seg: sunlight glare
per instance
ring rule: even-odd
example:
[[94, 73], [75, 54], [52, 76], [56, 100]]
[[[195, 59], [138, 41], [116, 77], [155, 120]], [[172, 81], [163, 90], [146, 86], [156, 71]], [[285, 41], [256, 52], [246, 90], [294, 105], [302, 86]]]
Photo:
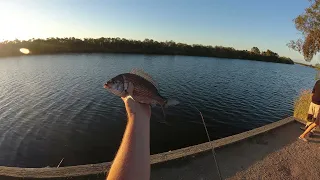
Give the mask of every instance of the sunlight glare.
[[1, 6], [2, 1], [0, 4], [0, 21], [1, 25], [0, 32], [0, 42], [7, 40], [11, 41], [17, 39], [23, 40], [28, 38], [33, 29], [32, 22], [28, 17], [27, 15], [23, 14], [21, 10], [17, 8], [15, 10], [14, 8], [10, 6], [6, 7], [7, 6]]
[[29, 49], [24, 48], [20, 48], [20, 52], [24, 54], [29, 54], [30, 53]]

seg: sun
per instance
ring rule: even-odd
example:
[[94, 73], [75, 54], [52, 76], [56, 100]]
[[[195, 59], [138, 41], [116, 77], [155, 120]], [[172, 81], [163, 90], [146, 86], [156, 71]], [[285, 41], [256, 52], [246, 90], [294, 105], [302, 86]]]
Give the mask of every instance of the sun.
[[19, 13], [14, 12], [12, 11], [8, 8], [4, 7], [0, 7], [0, 41], [10, 40], [19, 39], [24, 39], [27, 37], [27, 33], [26, 29], [28, 29], [28, 20], [24, 18], [24, 16]]

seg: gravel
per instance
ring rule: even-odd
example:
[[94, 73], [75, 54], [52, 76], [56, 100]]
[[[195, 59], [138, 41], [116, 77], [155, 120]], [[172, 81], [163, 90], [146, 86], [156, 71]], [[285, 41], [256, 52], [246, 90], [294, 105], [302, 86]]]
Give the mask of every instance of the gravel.
[[293, 179], [301, 179], [316, 180], [320, 179], [320, 134], [315, 134], [310, 140], [309, 142], [305, 142], [298, 140], [291, 144], [277, 151], [270, 154], [260, 161], [257, 162], [251, 166], [247, 169], [236, 173], [233, 177], [228, 178], [229, 180], [248, 179], [270, 179], [274, 180]]

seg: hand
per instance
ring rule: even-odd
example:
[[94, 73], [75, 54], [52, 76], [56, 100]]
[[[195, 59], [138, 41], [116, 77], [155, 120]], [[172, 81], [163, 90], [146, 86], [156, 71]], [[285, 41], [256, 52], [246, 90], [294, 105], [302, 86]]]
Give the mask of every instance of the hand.
[[125, 104], [126, 110], [129, 117], [129, 118], [133, 115], [137, 116], [140, 118], [146, 118], [150, 120], [151, 114], [151, 110], [150, 105], [144, 104], [142, 104], [133, 100], [130, 96], [133, 94], [134, 88], [134, 86], [130, 81], [128, 85], [127, 94], [126, 93], [125, 97], [121, 97]]
[[129, 117], [136, 116], [140, 118], [146, 118], [150, 120], [151, 114], [151, 110], [150, 105], [146, 104], [142, 104], [133, 100], [130, 96], [126, 96], [128, 97], [121, 97], [125, 104], [126, 110]]

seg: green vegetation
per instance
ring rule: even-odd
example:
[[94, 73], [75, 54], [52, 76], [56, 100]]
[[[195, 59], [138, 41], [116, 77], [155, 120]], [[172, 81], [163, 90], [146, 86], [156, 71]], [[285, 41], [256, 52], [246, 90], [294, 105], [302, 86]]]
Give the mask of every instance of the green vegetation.
[[256, 47], [253, 47], [251, 50], [251, 52], [256, 54], [260, 54], [260, 50]]
[[298, 51], [298, 52], [302, 53], [306, 61], [311, 61], [314, 55], [316, 55], [319, 51], [320, 53], [320, 0], [309, 0], [311, 3], [310, 7], [306, 8], [304, 13], [300, 15], [296, 18], [294, 20], [296, 28], [296, 29], [302, 33], [302, 38], [299, 39], [295, 41], [294, 40], [290, 41], [287, 45], [294, 50]]
[[316, 63], [318, 64], [313, 65], [309, 64], [310, 65], [301, 63], [298, 62], [295, 62], [295, 64], [297, 64], [309, 67], [313, 68], [317, 70], [320, 70], [320, 64]]
[[314, 65], [314, 68], [318, 70], [320, 70], [320, 64], [318, 63]]
[[311, 102], [312, 94], [310, 90], [305, 90], [301, 92], [299, 97], [295, 100], [294, 107], [294, 117], [300, 119], [307, 121], [307, 117], [309, 106]]
[[30, 50], [31, 54], [37, 55], [38, 54], [47, 54], [70, 53], [128, 53], [151, 54], [174, 55], [183, 55], [196, 56], [215, 57], [224, 58], [243, 59], [272, 62], [280, 63], [293, 64], [293, 61], [289, 58], [283, 57], [279, 57], [279, 55], [269, 50], [260, 54], [260, 50], [255, 47], [253, 52], [245, 50], [236, 50], [230, 47], [214, 46], [207, 46], [195, 44], [191, 45], [180, 43], [176, 43], [172, 41], [160, 42], [149, 39], [145, 39], [144, 41], [132, 40], [117, 38], [101, 38], [95, 39], [91, 38], [79, 39], [71, 37], [73, 38], [57, 38], [37, 39], [33, 39], [25, 41], [16, 40], [12, 41], [5, 41], [0, 44], [0, 57], [22, 55], [19, 51], [20, 48], [26, 48]]

